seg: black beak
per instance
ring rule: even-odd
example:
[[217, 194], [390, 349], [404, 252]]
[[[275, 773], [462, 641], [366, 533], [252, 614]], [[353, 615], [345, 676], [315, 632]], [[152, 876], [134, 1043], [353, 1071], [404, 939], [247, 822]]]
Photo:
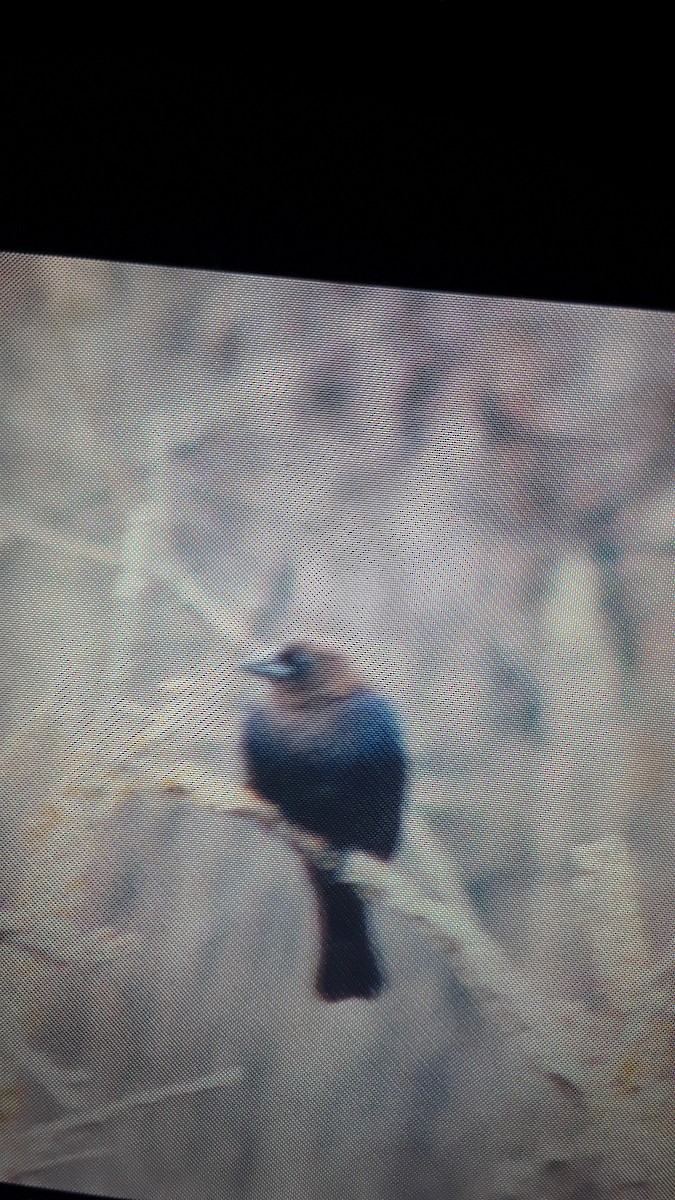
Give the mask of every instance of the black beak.
[[240, 664], [240, 669], [251, 675], [271, 680], [280, 680], [287, 679], [293, 676], [293, 671], [292, 667], [279, 661], [274, 655], [263, 659], [245, 662]]

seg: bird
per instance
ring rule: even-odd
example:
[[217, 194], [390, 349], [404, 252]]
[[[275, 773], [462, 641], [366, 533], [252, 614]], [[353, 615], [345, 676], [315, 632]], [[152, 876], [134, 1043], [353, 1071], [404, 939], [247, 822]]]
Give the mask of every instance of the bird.
[[338, 877], [342, 853], [358, 850], [387, 862], [398, 849], [409, 764], [403, 734], [393, 704], [370, 686], [340, 650], [310, 641], [297, 641], [268, 656], [241, 664], [242, 670], [265, 681], [270, 690], [263, 701], [252, 706], [244, 719], [241, 743], [249, 787], [281, 812], [287, 821], [321, 840], [330, 853], [322, 858], [302, 856], [318, 903], [320, 923], [320, 959], [313, 986], [322, 1000], [333, 1002], [354, 998], [375, 999], [386, 981], [369, 934], [364, 903], [356, 888]]

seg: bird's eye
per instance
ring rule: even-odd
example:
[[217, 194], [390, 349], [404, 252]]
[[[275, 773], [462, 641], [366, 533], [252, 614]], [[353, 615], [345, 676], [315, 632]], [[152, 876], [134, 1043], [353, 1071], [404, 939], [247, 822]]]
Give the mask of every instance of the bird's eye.
[[312, 669], [313, 663], [312, 656], [306, 651], [302, 650], [293, 653], [288, 664], [292, 669], [295, 678], [302, 678]]

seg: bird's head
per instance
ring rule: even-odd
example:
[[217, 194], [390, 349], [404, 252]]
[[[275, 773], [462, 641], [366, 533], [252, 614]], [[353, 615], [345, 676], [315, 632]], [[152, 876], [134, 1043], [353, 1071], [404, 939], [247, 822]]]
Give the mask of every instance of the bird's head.
[[275, 653], [260, 659], [242, 663], [241, 669], [270, 683], [280, 698], [298, 703], [328, 701], [350, 695], [364, 684], [344, 654], [336, 649], [306, 641], [299, 641], [288, 645]]

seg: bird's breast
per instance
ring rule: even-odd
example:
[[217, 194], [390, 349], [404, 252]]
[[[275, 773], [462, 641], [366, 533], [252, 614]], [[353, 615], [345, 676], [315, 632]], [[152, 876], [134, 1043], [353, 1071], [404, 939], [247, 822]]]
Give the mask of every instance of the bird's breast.
[[264, 704], [252, 712], [246, 725], [245, 750], [252, 784], [290, 820], [329, 839], [336, 846], [354, 846], [387, 858], [397, 843], [407, 764], [392, 709], [381, 699], [369, 693], [312, 713], [286, 712], [278, 706]]

